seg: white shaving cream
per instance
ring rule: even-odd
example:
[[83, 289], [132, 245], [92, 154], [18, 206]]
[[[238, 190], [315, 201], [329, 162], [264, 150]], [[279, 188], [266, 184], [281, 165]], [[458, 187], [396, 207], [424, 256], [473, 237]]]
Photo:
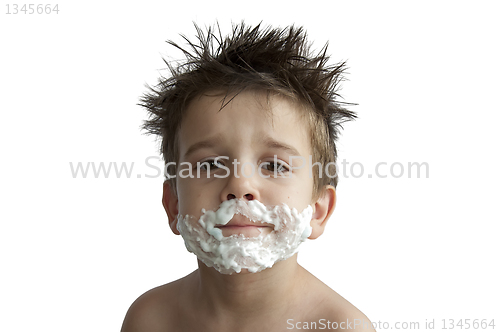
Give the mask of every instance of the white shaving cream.
[[[313, 209], [309, 206], [299, 213], [295, 208], [291, 209], [285, 204], [278, 206], [267, 206], [256, 200], [248, 201], [233, 199], [222, 203], [216, 211], [202, 209], [202, 216], [197, 220], [192, 215], [178, 216], [177, 228], [183, 237], [187, 250], [193, 253], [206, 265], [214, 268], [222, 274], [240, 273], [242, 269], [246, 269], [250, 272], [258, 272], [273, 266], [275, 262], [287, 259], [296, 253], [300, 244], [310, 236], [312, 229], [310, 225]], [[274, 228], [267, 234], [261, 233], [255, 237], [247, 237], [241, 234], [233, 234], [229, 236], [223, 236], [221, 228], [216, 227], [228, 224], [236, 214], [244, 215], [251, 223], [268, 224]]]

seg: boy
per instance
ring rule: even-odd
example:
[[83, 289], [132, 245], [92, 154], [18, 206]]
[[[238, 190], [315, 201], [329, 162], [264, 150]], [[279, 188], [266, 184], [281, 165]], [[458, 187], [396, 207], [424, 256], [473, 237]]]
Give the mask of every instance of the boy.
[[337, 84], [341, 81], [344, 64], [327, 67], [326, 46], [319, 55], [311, 55], [304, 31], [300, 28], [276, 29], [258, 27], [252, 28], [239, 24], [225, 40], [208, 28], [207, 35], [197, 28], [199, 45], [189, 42], [190, 51], [171, 43], [183, 51], [187, 58], [186, 62], [176, 67], [168, 64], [172, 75], [140, 100], [151, 116], [144, 126], [148, 132], [162, 137], [161, 151], [165, 159], [167, 179], [164, 183], [163, 202], [172, 231], [184, 238], [187, 249], [198, 256], [198, 269], [184, 278], [148, 291], [133, 303], [124, 320], [122, 331], [284, 331], [296, 329], [311, 329], [373, 331], [370, 321], [356, 308], [296, 263], [298, 246], [307, 238], [315, 239], [323, 233], [327, 221], [334, 209], [336, 198], [335, 143], [341, 123], [355, 117], [354, 113], [344, 109], [335, 101]]

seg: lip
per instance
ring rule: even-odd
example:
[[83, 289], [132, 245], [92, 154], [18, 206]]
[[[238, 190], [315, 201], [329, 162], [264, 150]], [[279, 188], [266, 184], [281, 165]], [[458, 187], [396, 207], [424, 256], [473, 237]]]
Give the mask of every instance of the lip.
[[234, 229], [243, 228], [247, 228], [251, 227], [258, 228], [273, 227], [273, 225], [263, 223], [259, 222], [253, 222], [251, 221], [247, 218], [243, 216], [239, 215], [235, 215], [226, 225], [216, 225], [216, 227], [221, 228], [236, 228]]
[[273, 230], [274, 226], [270, 224], [265, 224], [259, 221], [253, 222], [244, 216], [240, 215], [236, 215], [225, 225], [216, 225], [222, 232], [223, 236], [228, 237], [236, 234], [245, 236], [250, 238], [259, 236], [262, 234], [266, 234]]

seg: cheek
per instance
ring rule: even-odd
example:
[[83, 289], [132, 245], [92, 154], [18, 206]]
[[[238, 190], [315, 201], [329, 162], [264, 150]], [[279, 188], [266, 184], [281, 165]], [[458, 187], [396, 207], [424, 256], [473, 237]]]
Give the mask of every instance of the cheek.
[[311, 204], [312, 199], [313, 195], [313, 180], [308, 178], [302, 178], [290, 192], [287, 197], [290, 201], [289, 206], [297, 208], [297, 210], [301, 211]]
[[299, 211], [303, 211], [307, 206], [311, 204], [312, 199], [313, 187], [312, 181], [306, 181], [298, 181], [286, 186], [275, 186], [267, 185], [263, 191], [261, 191], [261, 202], [267, 205], [280, 205], [284, 203], [290, 207], [295, 208]]
[[189, 179], [180, 179], [177, 190], [178, 190], [179, 204], [179, 212], [182, 216], [188, 214], [199, 218], [202, 209], [212, 210], [217, 207], [220, 203], [218, 200], [219, 196], [210, 185], [206, 184], [200, 185], [196, 179]]
[[193, 187], [189, 180], [190, 179], [184, 179], [178, 178], [178, 185], [177, 189], [179, 200], [179, 212], [181, 215], [192, 214], [197, 210], [196, 204], [199, 200], [198, 193]]

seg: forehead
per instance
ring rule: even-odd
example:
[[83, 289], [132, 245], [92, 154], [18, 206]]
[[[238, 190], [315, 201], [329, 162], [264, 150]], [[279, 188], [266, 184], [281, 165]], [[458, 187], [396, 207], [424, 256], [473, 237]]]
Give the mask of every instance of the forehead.
[[179, 146], [181, 157], [192, 144], [208, 139], [233, 140], [233, 144], [245, 142], [259, 143], [265, 140], [275, 140], [279, 142], [287, 142], [296, 147], [300, 154], [309, 153], [310, 148], [309, 127], [305, 109], [298, 103], [289, 98], [278, 95], [270, 95], [265, 92], [255, 91], [245, 91], [235, 95], [226, 96], [220, 93], [208, 93], [195, 98], [187, 107], [179, 132]]

